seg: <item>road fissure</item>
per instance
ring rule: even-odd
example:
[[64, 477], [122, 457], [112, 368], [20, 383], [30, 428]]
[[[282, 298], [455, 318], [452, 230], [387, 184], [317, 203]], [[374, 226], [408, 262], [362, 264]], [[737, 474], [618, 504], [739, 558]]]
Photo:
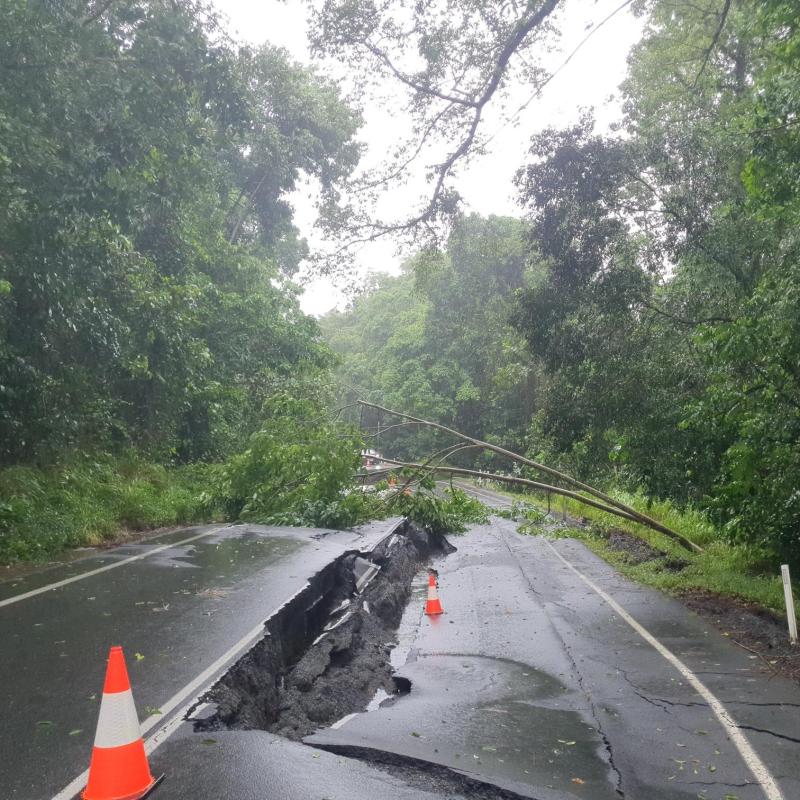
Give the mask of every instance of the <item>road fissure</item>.
[[395, 680], [389, 657], [390, 645], [411, 592], [411, 583], [421, 563], [432, 554], [444, 552], [448, 546], [445, 540], [432, 536], [411, 523], [405, 523], [396, 535], [368, 554], [348, 551], [313, 579], [307, 590], [266, 625], [269, 634], [233, 665], [203, 699], [216, 707], [215, 714], [195, 724], [198, 730], [239, 729], [263, 729], [297, 741], [324, 725], [330, 725], [351, 713], [364, 710], [378, 690], [390, 697], [403, 693], [404, 684]]
[[548, 541], [548, 546], [559, 560], [574, 573], [578, 576], [580, 580], [602, 598], [615, 612], [680, 673], [706, 702], [723, 728], [758, 784], [767, 800], [786, 800], [775, 779], [742, 732], [743, 727], [737, 724], [720, 700], [703, 684], [692, 670], [627, 612], [621, 605], [574, 566]]

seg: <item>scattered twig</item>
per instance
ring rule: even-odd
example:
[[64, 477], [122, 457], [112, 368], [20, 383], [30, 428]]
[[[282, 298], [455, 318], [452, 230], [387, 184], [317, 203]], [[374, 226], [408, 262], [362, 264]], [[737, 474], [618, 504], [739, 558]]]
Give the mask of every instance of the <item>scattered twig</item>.
[[779, 675], [780, 671], [776, 669], [774, 665], [769, 663], [769, 662], [763, 654], [756, 650], [740, 642], [732, 637], [728, 637], [733, 643], [753, 654], [759, 658], [765, 665], [769, 671], [773, 676]]

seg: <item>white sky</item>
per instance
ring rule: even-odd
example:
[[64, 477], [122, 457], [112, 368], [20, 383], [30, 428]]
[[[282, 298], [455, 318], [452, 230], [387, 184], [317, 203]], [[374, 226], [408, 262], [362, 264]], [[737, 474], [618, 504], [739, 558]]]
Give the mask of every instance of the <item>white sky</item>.
[[[594, 106], [599, 128], [603, 129], [621, 116], [617, 87], [625, 76], [627, 52], [640, 37], [642, 24], [625, 9], [594, 35], [521, 115], [517, 125], [503, 127], [497, 112], [490, 111], [485, 118], [484, 132], [496, 134], [487, 153], [462, 170], [452, 183], [464, 200], [465, 210], [488, 214], [520, 214], [514, 199], [513, 174], [525, 162], [530, 136], [548, 126], [564, 127], [576, 120], [582, 107]], [[297, 61], [310, 64], [306, 34], [307, 6], [299, 0], [213, 0], [228, 18], [230, 31], [237, 39], [257, 44], [266, 42], [286, 48]], [[584, 37], [588, 26], [603, 19], [620, 5], [620, 0], [568, 0], [560, 26], [562, 33], [560, 49], [543, 63], [554, 70]], [[366, 104], [365, 125], [358, 136], [369, 147], [364, 160], [374, 165], [407, 123], [383, 103]], [[345, 296], [328, 279], [316, 279], [307, 284], [300, 303], [305, 311], [317, 315], [345, 302]], [[398, 271], [400, 260], [393, 242], [383, 241], [364, 246], [357, 258], [360, 273]], [[383, 218], [403, 218], [418, 205], [424, 185], [397, 190], [383, 200], [378, 210]], [[312, 247], [325, 245], [314, 229], [314, 210], [308, 186], [294, 194], [295, 222]], [[509, 108], [516, 108], [529, 98], [533, 87], [523, 86], [510, 97]]]

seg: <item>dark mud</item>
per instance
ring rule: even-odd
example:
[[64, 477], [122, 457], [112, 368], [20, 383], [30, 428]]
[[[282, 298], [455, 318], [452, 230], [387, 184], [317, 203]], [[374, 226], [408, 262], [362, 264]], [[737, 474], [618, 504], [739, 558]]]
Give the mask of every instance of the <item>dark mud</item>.
[[679, 558], [671, 557], [666, 553], [653, 547], [643, 540], [636, 536], [618, 528], [609, 530], [606, 536], [609, 547], [614, 550], [625, 554], [626, 561], [632, 565], [639, 565], [651, 561], [663, 559], [661, 566], [668, 571], [678, 572], [688, 566], [689, 562]]
[[778, 615], [755, 604], [736, 598], [718, 595], [708, 591], [694, 589], [681, 592], [678, 596], [691, 610], [708, 620], [735, 643], [759, 657], [760, 670], [768, 674], [781, 675], [800, 684], [800, 646], [792, 646], [788, 639], [788, 630], [786, 620]]
[[295, 741], [352, 713], [364, 710], [379, 688], [391, 696], [408, 690], [407, 684], [395, 682], [388, 657], [395, 642], [395, 634], [411, 591], [411, 582], [421, 563], [433, 554], [452, 549], [444, 539], [435, 538], [408, 522], [370, 554], [347, 553], [312, 579], [307, 590], [294, 598], [267, 623], [268, 635], [226, 673], [203, 700], [216, 706], [216, 713], [196, 725], [202, 729], [264, 729]]

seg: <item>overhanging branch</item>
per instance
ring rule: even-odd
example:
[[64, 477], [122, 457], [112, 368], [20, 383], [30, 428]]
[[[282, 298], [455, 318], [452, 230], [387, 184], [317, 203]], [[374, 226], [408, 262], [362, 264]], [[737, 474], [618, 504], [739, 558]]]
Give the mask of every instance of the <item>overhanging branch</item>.
[[501, 447], [464, 434], [456, 430], [432, 421], [426, 420], [359, 399], [360, 405], [402, 418], [423, 424], [434, 429], [444, 432], [482, 448], [490, 450], [556, 478], [600, 500], [605, 504], [624, 512], [634, 521], [659, 532], [679, 542], [686, 548], [695, 552], [703, 552], [702, 548], [678, 532], [671, 529], [646, 515], [591, 486], [580, 481], [567, 474]]
[[459, 475], [482, 478], [514, 485], [520, 485], [550, 494], [562, 496], [572, 499], [607, 513], [615, 515], [634, 522], [639, 522], [634, 517], [621, 510], [590, 499], [569, 490], [519, 477], [500, 474], [495, 474], [471, 469], [451, 467], [445, 465], [431, 466], [409, 462], [404, 462], [383, 457], [384, 462], [410, 469], [427, 470], [433, 473], [440, 472], [452, 475]]

